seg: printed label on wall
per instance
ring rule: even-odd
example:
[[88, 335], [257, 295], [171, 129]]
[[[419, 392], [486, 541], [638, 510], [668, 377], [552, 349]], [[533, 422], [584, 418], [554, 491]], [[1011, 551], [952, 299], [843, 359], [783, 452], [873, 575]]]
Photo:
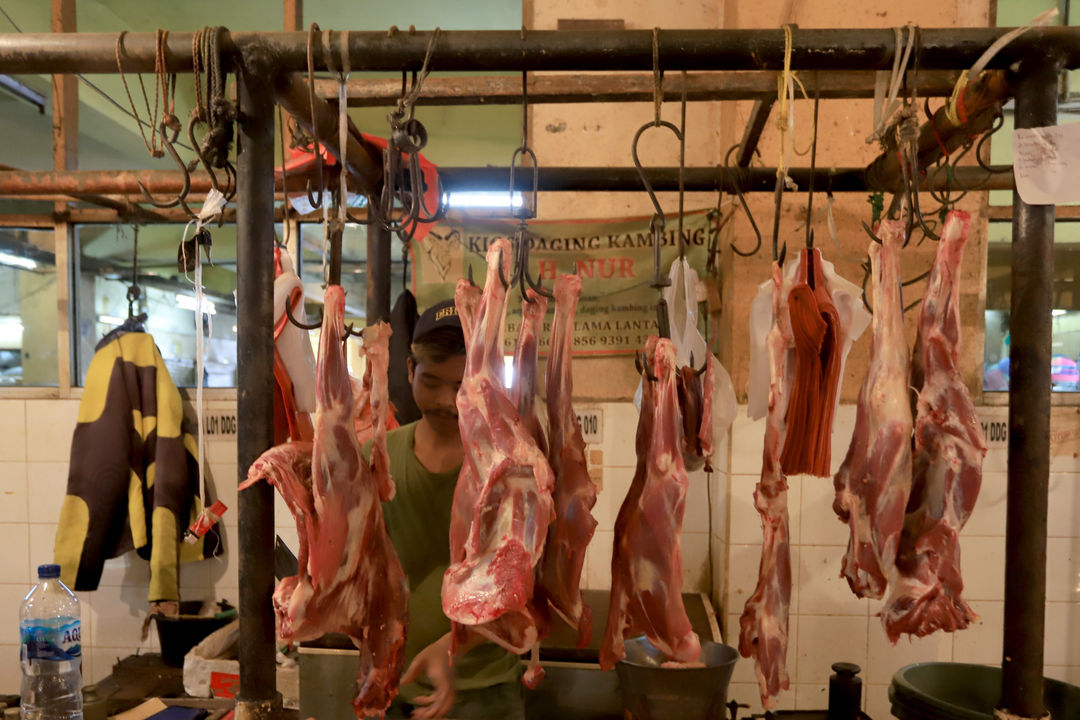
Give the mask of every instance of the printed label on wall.
[[[575, 320], [574, 355], [626, 355], [642, 348], [647, 337], [656, 332], [657, 290], [649, 286], [653, 281], [653, 238], [648, 217], [612, 221], [530, 222], [529, 269], [533, 277], [549, 289], [557, 273], [577, 272], [581, 276], [583, 289]], [[518, 223], [515, 219], [471, 220], [463, 222], [438, 222], [423, 239], [411, 243], [414, 266], [414, 291], [421, 309], [454, 296], [455, 284], [472, 269], [474, 281], [482, 286], [486, 273], [485, 253], [491, 242], [500, 237], [512, 237]], [[684, 213], [683, 228], [687, 260], [703, 276], [712, 224], [706, 210]], [[662, 237], [661, 262], [663, 278], [678, 252], [678, 218], [669, 217]], [[521, 299], [515, 291], [508, 304], [505, 343], [506, 353], [512, 353], [521, 319]], [[546, 355], [554, 306], [551, 302], [541, 338], [540, 355]]]
[[603, 436], [603, 412], [602, 408], [584, 409], [577, 409], [577, 417], [582, 434], [583, 439], [586, 444], [594, 444], [602, 442]]
[[986, 407], [977, 408], [977, 412], [987, 444], [989, 449], [1005, 449], [1008, 445], [1008, 407]]
[[237, 417], [235, 413], [209, 412], [204, 412], [203, 421], [206, 436], [220, 436], [231, 437], [237, 435]]

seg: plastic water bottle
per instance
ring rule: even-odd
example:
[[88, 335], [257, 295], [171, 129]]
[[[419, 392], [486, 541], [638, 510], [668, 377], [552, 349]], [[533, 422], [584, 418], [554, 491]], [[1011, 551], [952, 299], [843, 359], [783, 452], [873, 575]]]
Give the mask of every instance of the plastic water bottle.
[[20, 608], [21, 663], [22, 667], [21, 702], [21, 720], [83, 720], [81, 685], [81, 620], [78, 598], [60, 581], [60, 565], [46, 564], [38, 567], [39, 582], [26, 596]]

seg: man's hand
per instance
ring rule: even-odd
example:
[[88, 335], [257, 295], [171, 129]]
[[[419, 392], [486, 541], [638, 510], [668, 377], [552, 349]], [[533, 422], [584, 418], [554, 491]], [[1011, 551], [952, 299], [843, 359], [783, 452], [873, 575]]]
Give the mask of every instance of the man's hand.
[[434, 690], [431, 694], [416, 697], [414, 701], [418, 706], [412, 713], [412, 718], [425, 719], [443, 718], [453, 706], [455, 696], [452, 683], [452, 677], [449, 659], [449, 649], [451, 633], [447, 633], [418, 653], [408, 667], [401, 680], [402, 685], [412, 682], [422, 675], [427, 677]]

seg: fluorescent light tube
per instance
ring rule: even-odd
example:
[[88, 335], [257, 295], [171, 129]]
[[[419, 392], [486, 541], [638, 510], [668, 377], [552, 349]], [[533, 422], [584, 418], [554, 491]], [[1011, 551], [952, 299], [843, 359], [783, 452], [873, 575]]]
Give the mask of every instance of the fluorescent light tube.
[[[178, 293], [175, 296], [177, 304], [180, 308], [187, 310], [194, 311], [198, 309], [198, 302], [196, 296]], [[205, 313], [212, 315], [216, 314], [216, 308], [213, 302], [204, 297], [203, 300], [202, 308]]]
[[4, 265], [26, 269], [33, 270], [37, 268], [37, 263], [31, 259], [14, 255], [9, 253], [0, 251], [0, 265]]

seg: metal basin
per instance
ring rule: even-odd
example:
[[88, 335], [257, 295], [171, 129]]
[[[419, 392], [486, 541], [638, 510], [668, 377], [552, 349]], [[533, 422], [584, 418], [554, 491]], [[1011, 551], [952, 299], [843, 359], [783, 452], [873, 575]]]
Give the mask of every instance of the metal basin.
[[702, 661], [705, 667], [662, 667], [666, 657], [644, 638], [640, 637], [626, 641], [626, 657], [616, 665], [625, 711], [636, 720], [723, 720], [726, 716], [726, 693], [738, 655], [735, 649], [727, 645], [711, 642], [702, 642]]

